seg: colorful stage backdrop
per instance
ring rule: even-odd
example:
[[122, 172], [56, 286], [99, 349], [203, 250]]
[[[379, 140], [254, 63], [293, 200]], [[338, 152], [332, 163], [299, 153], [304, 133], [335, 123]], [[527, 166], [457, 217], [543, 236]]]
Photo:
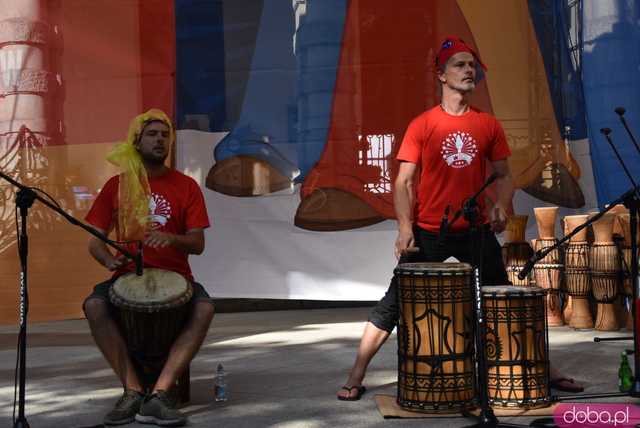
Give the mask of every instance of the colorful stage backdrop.
[[[124, 137], [130, 117], [155, 106], [173, 116], [179, 129], [174, 165], [201, 183], [213, 225], [206, 233], [206, 253], [191, 260], [197, 278], [217, 297], [343, 300], [377, 300], [384, 293], [395, 263], [391, 250], [396, 233], [391, 188], [397, 165], [393, 158], [409, 120], [439, 101], [433, 61], [440, 41], [448, 34], [457, 35], [476, 48], [489, 70], [474, 94], [473, 103], [502, 121], [513, 153], [510, 164], [518, 189], [514, 202], [516, 213], [529, 214], [534, 206], [559, 205], [563, 215], [589, 211], [607, 203], [630, 186], [598, 129], [612, 127], [614, 140], [636, 176], [640, 163], [613, 109], [624, 105], [630, 128], [640, 130], [640, 92], [636, 77], [640, 64], [640, 6], [631, 0], [536, 1], [404, 0], [401, 7], [385, 0], [93, 0], [89, 8], [85, 0], [0, 0], [0, 169], [20, 181], [47, 190], [72, 216], [83, 217], [102, 184], [115, 172], [103, 158], [113, 144]], [[30, 215], [30, 320], [81, 318], [81, 299], [108, 273], [91, 260], [86, 251], [87, 235], [36, 204]], [[0, 322], [17, 323], [18, 265], [13, 199], [16, 191], [3, 181], [0, 211]], [[535, 222], [530, 218], [528, 236], [536, 235]]]

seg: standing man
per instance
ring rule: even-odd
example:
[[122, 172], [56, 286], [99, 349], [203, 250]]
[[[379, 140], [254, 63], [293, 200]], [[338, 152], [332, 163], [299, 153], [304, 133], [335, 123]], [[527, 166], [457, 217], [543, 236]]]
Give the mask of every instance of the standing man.
[[[395, 256], [402, 262], [441, 262], [450, 256], [469, 264], [472, 260], [472, 239], [467, 221], [461, 218], [451, 226], [441, 245], [438, 241], [441, 220], [448, 204], [452, 213], [461, 208], [464, 200], [479, 191], [491, 168], [498, 176], [495, 185], [497, 196], [494, 206], [487, 208], [484, 196], [478, 200], [483, 226], [480, 233], [484, 233], [483, 285], [503, 285], [509, 283], [503, 263], [500, 246], [494, 234], [504, 231], [514, 189], [507, 161], [511, 153], [502, 126], [494, 117], [470, 106], [469, 97], [486, 68], [474, 51], [457, 37], [446, 37], [436, 58], [437, 77], [442, 89], [441, 103], [418, 116], [410, 123], [400, 147], [397, 158], [401, 162], [394, 187], [394, 205], [399, 228], [395, 246]], [[346, 383], [338, 392], [338, 400], [357, 401], [366, 390], [362, 384], [368, 364], [396, 326], [398, 313], [396, 284], [392, 281], [385, 295], [372, 311], [361, 339], [356, 359]]]
[[[185, 416], [176, 409], [166, 393], [188, 366], [203, 342], [214, 314], [213, 302], [202, 286], [193, 280], [188, 260], [189, 254], [201, 254], [204, 249], [204, 229], [210, 226], [202, 192], [195, 181], [183, 174], [166, 166], [165, 161], [175, 140], [175, 133], [170, 119], [160, 110], [153, 109], [134, 118], [130, 125], [127, 141], [117, 146], [108, 157], [109, 161], [121, 167], [124, 173], [110, 179], [102, 189], [85, 220], [105, 235], [115, 228], [119, 240], [139, 240], [143, 242], [144, 266], [172, 271], [184, 276], [193, 285], [193, 295], [187, 322], [171, 348], [166, 362], [152, 390], [146, 395], [129, 356], [125, 342], [113, 318], [113, 307], [109, 299], [109, 290], [117, 277], [135, 269], [135, 265], [120, 254], [112, 254], [103, 242], [92, 237], [89, 242], [89, 251], [96, 261], [115, 274], [110, 279], [97, 285], [83, 306], [94, 340], [122, 383], [125, 391], [114, 407], [104, 418], [105, 425], [117, 425], [129, 423], [135, 419], [141, 422], [175, 426], [184, 425], [187, 421]], [[128, 249], [135, 253], [135, 245], [129, 245]]]

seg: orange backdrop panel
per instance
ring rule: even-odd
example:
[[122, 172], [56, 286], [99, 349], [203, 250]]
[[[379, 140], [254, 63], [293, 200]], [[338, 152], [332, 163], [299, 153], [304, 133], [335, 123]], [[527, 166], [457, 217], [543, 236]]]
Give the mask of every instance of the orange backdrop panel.
[[[17, 147], [3, 141], [2, 153], [8, 161], [2, 165], [19, 180], [41, 187], [57, 199], [68, 213], [83, 220], [91, 203], [90, 197], [95, 196], [105, 181], [117, 171], [104, 160], [114, 143], [125, 138], [129, 121], [142, 111], [152, 107], [160, 108], [174, 116], [175, 37], [173, 2], [161, 0], [61, 0], [47, 2], [49, 23], [56, 32], [49, 47], [51, 71], [58, 75], [61, 84], [55, 97], [47, 98], [47, 111], [59, 118], [61, 135], [48, 146]], [[29, 261], [30, 322], [84, 317], [81, 308], [83, 300], [97, 282], [108, 278], [109, 273], [91, 259], [87, 251], [88, 233], [67, 223], [37, 201], [29, 215], [30, 252]], [[4, 199], [0, 217], [0, 323], [17, 323], [19, 264], [17, 254], [13, 205], [14, 191], [8, 183], [0, 183], [0, 194]]]

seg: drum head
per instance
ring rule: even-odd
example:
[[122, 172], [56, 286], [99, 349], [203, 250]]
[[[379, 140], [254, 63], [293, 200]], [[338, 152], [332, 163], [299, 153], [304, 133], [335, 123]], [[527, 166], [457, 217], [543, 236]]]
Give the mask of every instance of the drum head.
[[160, 269], [145, 268], [142, 276], [139, 276], [134, 273], [130, 273], [120, 276], [115, 282], [112, 287], [112, 301], [116, 304], [120, 303], [125, 306], [131, 306], [136, 307], [143, 306], [180, 305], [185, 303], [190, 299], [192, 294], [191, 287], [187, 280], [181, 275], [177, 273]]
[[539, 287], [529, 286], [497, 285], [499, 286], [483, 286], [481, 290], [483, 296], [507, 297], [513, 295], [521, 295], [525, 296], [527, 295], [531, 296], [536, 295], [545, 295], [545, 290]]
[[467, 263], [420, 262], [422, 263], [403, 263], [398, 265], [394, 270], [395, 274], [419, 275], [420, 274], [428, 275], [441, 274], [445, 274], [458, 275], [468, 273], [472, 271], [472, 266]]

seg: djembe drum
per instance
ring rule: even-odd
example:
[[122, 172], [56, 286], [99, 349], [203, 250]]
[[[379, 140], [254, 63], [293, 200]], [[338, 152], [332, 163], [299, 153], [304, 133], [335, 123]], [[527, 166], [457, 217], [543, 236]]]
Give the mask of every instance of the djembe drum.
[[614, 220], [613, 227], [613, 236], [614, 242], [618, 238], [622, 240], [624, 235], [623, 225], [620, 219], [620, 215], [625, 214], [629, 214], [629, 210], [622, 204], [618, 204], [609, 209], [608, 213], [615, 215], [616, 219]]
[[593, 227], [595, 239], [590, 252], [590, 260], [593, 294], [598, 305], [595, 326], [596, 330], [609, 331], [618, 330], [619, 326], [616, 315], [615, 303], [619, 290], [620, 260], [617, 247], [612, 238], [615, 215], [606, 212], [598, 221], [593, 223]]
[[[536, 263], [533, 269], [536, 285], [546, 290], [547, 294], [546, 299], [546, 305], [547, 321], [549, 326], [561, 326], [564, 324], [562, 314], [562, 307], [560, 298], [561, 276], [562, 269], [560, 249], [556, 248]], [[536, 251], [543, 250], [557, 244], [558, 240], [555, 237], [555, 224], [558, 208], [556, 207], [541, 207], [539, 208], [534, 208], [534, 212], [539, 233], [539, 238], [535, 240], [534, 247]]]
[[620, 270], [619, 275], [619, 287], [618, 294], [614, 303], [614, 308], [619, 326], [622, 327], [625, 325], [625, 320], [629, 323], [629, 327], [632, 328], [633, 321], [628, 318], [628, 311], [624, 304], [627, 297], [625, 290], [626, 269], [625, 268], [625, 252], [630, 258], [630, 251], [626, 251], [625, 233], [622, 215], [629, 214], [629, 210], [622, 204], [617, 204], [607, 212], [615, 216], [613, 224], [613, 232], [612, 239], [618, 250], [618, 254]]
[[459, 412], [474, 402], [475, 392], [473, 350], [471, 266], [463, 263], [403, 263], [394, 270], [395, 279], [398, 289], [399, 318], [398, 325], [398, 380], [397, 401], [400, 406], [408, 410], [438, 413]]
[[530, 282], [529, 277], [522, 280], [518, 279], [518, 275], [526, 263], [533, 256], [533, 250], [530, 245], [525, 239], [525, 233], [528, 216], [524, 215], [513, 215], [508, 219], [505, 231], [505, 242], [502, 248], [502, 254], [508, 278], [513, 285], [528, 286]]
[[[617, 222], [619, 225], [622, 236], [622, 240], [619, 248], [622, 274], [622, 290], [625, 300], [632, 302], [633, 296], [633, 284], [631, 278], [631, 245], [630, 214], [628, 213], [623, 213], [617, 214]], [[626, 320], [625, 325], [628, 330], [633, 330], [633, 318], [631, 308], [631, 304], [625, 306], [623, 310]]]
[[[568, 245], [565, 248], [565, 282], [568, 293], [572, 301], [571, 308], [571, 315], [569, 325], [574, 328], [581, 329], [586, 329], [593, 328], [594, 324], [590, 309], [589, 298], [591, 294], [590, 266], [589, 265], [589, 246], [587, 242], [587, 229], [585, 228], [570, 238]], [[579, 226], [585, 223], [588, 219], [588, 215], [574, 215], [564, 217], [565, 231], [569, 233]]]
[[550, 399], [550, 383], [548, 341], [545, 308], [545, 291], [537, 287], [491, 286], [482, 288], [483, 307], [486, 323], [485, 343], [487, 355], [487, 371], [488, 397], [491, 405], [505, 407], [522, 407], [527, 408], [548, 406]]
[[[182, 276], [174, 272], [158, 269], [145, 269], [142, 276], [131, 273], [119, 277], [110, 289], [110, 300], [118, 310], [116, 318], [126, 343], [133, 362], [145, 388], [153, 387], [166, 361], [170, 348], [183, 328], [188, 316], [189, 302], [193, 293], [192, 285]], [[189, 374], [187, 370], [177, 382], [177, 394], [183, 402], [189, 400]]]

